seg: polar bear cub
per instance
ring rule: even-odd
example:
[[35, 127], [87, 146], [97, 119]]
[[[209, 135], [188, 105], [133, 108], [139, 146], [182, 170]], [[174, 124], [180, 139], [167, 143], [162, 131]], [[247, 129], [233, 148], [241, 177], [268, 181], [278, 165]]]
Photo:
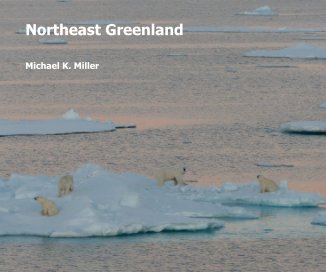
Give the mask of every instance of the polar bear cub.
[[279, 188], [275, 181], [269, 179], [261, 175], [258, 175], [257, 178], [259, 182], [260, 186], [260, 191], [261, 193], [270, 192], [274, 192], [278, 190]]
[[46, 198], [41, 196], [38, 196], [33, 199], [35, 200], [41, 204], [42, 208], [41, 214], [44, 216], [53, 216], [57, 214], [58, 214], [58, 209], [55, 203]]
[[164, 182], [172, 180], [172, 182], [173, 180], [175, 185], [185, 185], [187, 184], [185, 180], [184, 180], [182, 176], [185, 174], [186, 170], [186, 168], [162, 168], [156, 173], [155, 177], [158, 182], [159, 187], [164, 185]]
[[58, 196], [60, 197], [69, 193], [73, 191], [73, 177], [70, 175], [66, 175], [62, 177], [61, 176], [59, 183], [59, 191]]

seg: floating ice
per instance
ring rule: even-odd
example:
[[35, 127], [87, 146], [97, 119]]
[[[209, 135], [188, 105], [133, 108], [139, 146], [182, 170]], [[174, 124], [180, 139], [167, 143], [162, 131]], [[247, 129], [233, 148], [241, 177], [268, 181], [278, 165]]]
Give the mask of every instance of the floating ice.
[[245, 53], [244, 56], [249, 57], [258, 57], [281, 58], [293, 58], [316, 59], [326, 59], [326, 47], [319, 47], [302, 43], [304, 44], [299, 44], [292, 47], [276, 50], [256, 50], [250, 51]]
[[183, 53], [170, 53], [166, 55], [169, 57], [185, 57], [189, 56], [189, 54]]
[[70, 109], [70, 110], [66, 112], [63, 116], [64, 119], [69, 120], [75, 120], [80, 119], [80, 115], [72, 109]]
[[247, 11], [236, 13], [236, 15], [240, 15], [257, 16], [277, 16], [278, 14], [277, 12], [273, 10], [268, 6], [263, 6], [258, 8], [253, 11]]
[[26, 34], [26, 28], [20, 28], [14, 33], [19, 34]]
[[63, 115], [64, 119], [37, 120], [21, 120], [17, 121], [7, 120], [0, 120], [0, 136], [21, 135], [37, 135], [60, 134], [78, 133], [95, 132], [114, 131], [116, 128], [114, 124], [110, 121], [106, 122], [101, 122], [90, 120], [84, 119], [80, 119], [79, 114], [71, 110]]
[[43, 38], [39, 40], [39, 43], [44, 44], [67, 44], [67, 41], [65, 39], [58, 37], [54, 37], [56, 38]]
[[297, 66], [291, 65], [274, 64], [268, 64], [266, 65], [256, 65], [257, 68], [297, 68]]
[[326, 199], [318, 193], [298, 192], [289, 190], [286, 181], [279, 183], [280, 188], [277, 192], [265, 193], [260, 193], [260, 187], [258, 182], [251, 183], [243, 185], [232, 183], [226, 183], [221, 187], [215, 187], [205, 188], [186, 186], [177, 188], [171, 187], [170, 189], [186, 199], [203, 202], [228, 204], [247, 205], [260, 205], [284, 207], [294, 207], [317, 206], [326, 203]]
[[184, 27], [184, 32], [206, 32], [227, 33], [309, 33], [322, 32], [326, 32], [326, 27], [318, 28], [289, 28], [285, 27], [277, 28], [260, 28], [250, 27], [228, 26], [218, 27], [202, 26], [192, 26], [188, 27]]
[[228, 72], [232, 73], [236, 73], [239, 71], [235, 68], [231, 67], [225, 67], [225, 71]]
[[300, 37], [299, 40], [326, 40], [326, 36], [313, 36], [309, 35], [309, 36]]
[[130, 124], [115, 124], [115, 128], [117, 129], [132, 128], [136, 128], [136, 125], [132, 123], [128, 123]]
[[320, 213], [315, 217], [311, 223], [317, 225], [321, 225], [326, 226], [326, 212], [322, 212]]
[[298, 121], [296, 122], [290, 122], [282, 124], [280, 128], [282, 132], [290, 133], [307, 134], [326, 134], [326, 121]]
[[[54, 237], [112, 236], [126, 234], [182, 230], [183, 231], [191, 231], [222, 228], [223, 222], [215, 218], [222, 217], [249, 218], [257, 218], [258, 215], [239, 207], [225, 207], [220, 204], [202, 203], [184, 199], [167, 188], [158, 187], [156, 182], [143, 176], [131, 173], [116, 174], [95, 165], [85, 165], [72, 174], [74, 178], [74, 192], [64, 197], [57, 197], [59, 177], [35, 176], [24, 176], [13, 174], [8, 181], [0, 181], [0, 235], [36, 235]], [[59, 215], [49, 217], [45, 217], [40, 214], [41, 207], [33, 198], [38, 195], [44, 196], [58, 204]]]
[[321, 105], [320, 103], [320, 108], [322, 109], [326, 109], [326, 103], [322, 103]]
[[275, 163], [263, 162], [259, 162], [261, 163], [256, 163], [256, 166], [270, 168], [274, 168], [289, 167], [294, 167], [294, 165], [290, 164]]

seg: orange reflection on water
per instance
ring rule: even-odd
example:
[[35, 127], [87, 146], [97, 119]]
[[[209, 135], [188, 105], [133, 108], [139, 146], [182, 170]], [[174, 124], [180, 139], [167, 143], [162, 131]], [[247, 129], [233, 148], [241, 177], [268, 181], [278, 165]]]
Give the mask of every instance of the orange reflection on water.
[[290, 180], [288, 184], [289, 188], [293, 188], [294, 190], [310, 192], [317, 192], [325, 196], [326, 196], [326, 182], [324, 181], [303, 182], [299, 181], [300, 182], [292, 182]]

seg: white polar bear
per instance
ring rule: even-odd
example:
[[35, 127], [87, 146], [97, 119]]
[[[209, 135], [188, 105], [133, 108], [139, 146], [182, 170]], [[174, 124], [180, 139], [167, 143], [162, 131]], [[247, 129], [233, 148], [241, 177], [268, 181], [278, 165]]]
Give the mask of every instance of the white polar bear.
[[183, 177], [186, 171], [186, 168], [162, 168], [156, 173], [155, 177], [158, 182], [159, 187], [160, 186], [163, 186], [165, 181], [174, 181], [174, 185], [187, 185], [187, 182], [196, 182], [196, 180], [184, 180]]
[[41, 204], [42, 208], [41, 214], [44, 216], [53, 216], [57, 214], [58, 214], [58, 209], [55, 203], [46, 198], [41, 196], [38, 196], [33, 199], [37, 201]]
[[275, 181], [269, 179], [264, 177], [265, 176], [259, 175], [258, 174], [257, 178], [259, 182], [260, 186], [260, 191], [261, 193], [270, 192], [274, 192], [278, 190], [279, 188]]
[[58, 196], [60, 197], [69, 193], [73, 191], [73, 177], [70, 175], [66, 175], [62, 177], [61, 178], [59, 182], [59, 191]]

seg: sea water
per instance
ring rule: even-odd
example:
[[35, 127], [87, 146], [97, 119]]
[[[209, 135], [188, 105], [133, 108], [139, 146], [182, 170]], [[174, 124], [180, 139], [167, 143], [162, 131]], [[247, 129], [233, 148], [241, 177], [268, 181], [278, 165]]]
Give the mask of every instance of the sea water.
[[[279, 16], [237, 16], [233, 14], [255, 9], [263, 5], [258, 1], [245, 2], [187, 1], [134, 1], [130, 2], [86, 1], [55, 2], [13, 0], [0, 3], [2, 38], [0, 42], [0, 115], [2, 119], [54, 119], [73, 108], [82, 115], [119, 123], [128, 122], [136, 123], [138, 128], [105, 133], [43, 136], [17, 136], [0, 138], [0, 172], [3, 176], [13, 173], [32, 175], [60, 175], [74, 170], [84, 163], [96, 163], [114, 171], [131, 171], [150, 176], [162, 165], [187, 165], [187, 177], [199, 180], [199, 186], [218, 185], [226, 181], [245, 183], [254, 181], [257, 174], [263, 174], [277, 180], [288, 179], [290, 187], [299, 190], [319, 192], [326, 196], [325, 173], [325, 136], [289, 135], [280, 132], [278, 128], [284, 122], [302, 120], [325, 120], [326, 112], [318, 106], [326, 100], [325, 60], [243, 58], [245, 52], [256, 49], [286, 48], [295, 45], [306, 33], [187, 33], [181, 38], [108, 38], [68, 38], [68, 44], [51, 46], [37, 43], [39, 38], [15, 34], [26, 23], [32, 22], [50, 25], [59, 21], [102, 20], [106, 19], [145, 22], [183, 23], [187, 26], [230, 26], [276, 28], [321, 28], [325, 23], [324, 1], [314, 1], [313, 5], [308, 1], [269, 1], [268, 5], [279, 12]], [[0, 237], [0, 271], [256, 271], [324, 271], [325, 264], [326, 227], [310, 225], [311, 220], [323, 208], [274, 208], [250, 207], [261, 211], [262, 217], [258, 220], [227, 220], [224, 229], [209, 232], [148, 234], [110, 238], [56, 239], [33, 237]], [[25, 61], [88, 61], [101, 64], [97, 71], [25, 71]], [[261, 162], [293, 165], [293, 167], [258, 167]], [[325, 47], [325, 40], [314, 40], [313, 45]]]

